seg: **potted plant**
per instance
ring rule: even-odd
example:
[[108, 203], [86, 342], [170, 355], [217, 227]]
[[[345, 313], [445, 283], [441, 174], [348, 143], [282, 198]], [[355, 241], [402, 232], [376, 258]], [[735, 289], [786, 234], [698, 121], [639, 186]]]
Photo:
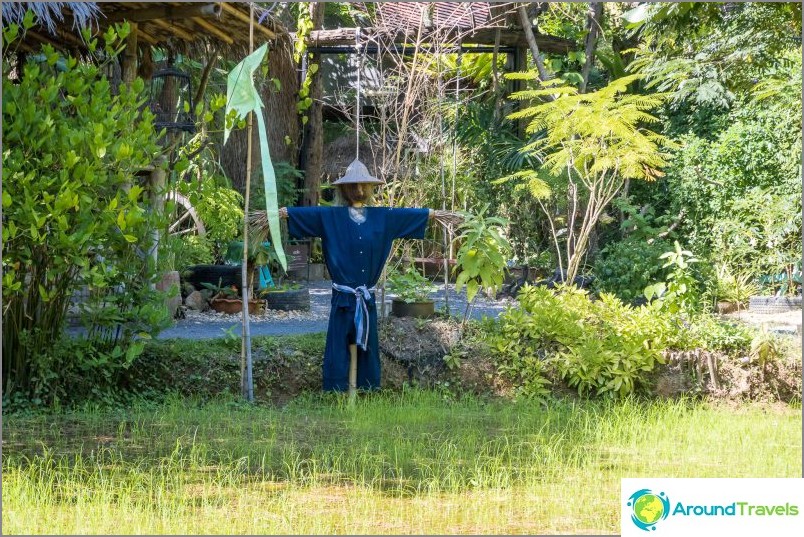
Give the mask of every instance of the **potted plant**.
[[753, 282], [750, 274], [745, 273], [736, 275], [732, 273], [728, 266], [724, 264], [718, 267], [717, 275], [716, 286], [717, 303], [716, 308], [718, 313], [725, 314], [745, 309], [751, 296], [756, 294], [759, 288], [757, 284]]
[[310, 300], [309, 289], [295, 282], [281, 282], [260, 291], [259, 295], [265, 302], [265, 308], [274, 310], [289, 311], [301, 310], [306, 311], [310, 309]]
[[432, 316], [435, 310], [433, 301], [428, 295], [436, 289], [434, 285], [417, 271], [414, 266], [409, 266], [404, 272], [394, 271], [388, 276], [387, 285], [388, 291], [395, 295], [392, 301], [391, 314], [400, 317], [407, 317], [426, 318]]
[[[211, 284], [207, 282], [200, 284], [214, 293], [210, 301], [210, 306], [214, 311], [229, 314], [233, 314], [242, 312], [242, 298], [238, 289], [234, 285], [230, 286], [224, 286]], [[255, 314], [260, 312], [265, 303], [264, 300], [252, 298], [249, 301], [249, 314]]]
[[272, 284], [258, 292], [260, 297], [265, 301], [266, 308], [271, 310], [292, 311], [301, 310], [306, 311], [310, 309], [310, 298], [309, 289], [296, 282], [285, 280], [287, 274], [282, 268], [273, 249], [265, 251], [265, 261], [268, 266], [273, 278]]

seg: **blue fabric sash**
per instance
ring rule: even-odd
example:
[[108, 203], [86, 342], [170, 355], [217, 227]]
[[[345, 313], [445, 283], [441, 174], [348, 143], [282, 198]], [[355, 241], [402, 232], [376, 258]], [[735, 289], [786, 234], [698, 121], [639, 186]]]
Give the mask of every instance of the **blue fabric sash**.
[[368, 309], [366, 301], [371, 299], [371, 293], [377, 290], [373, 287], [369, 289], [365, 284], [354, 288], [332, 282], [332, 288], [340, 292], [355, 295], [356, 299], [354, 322], [356, 330], [356, 342], [364, 351], [367, 349], [369, 332], [368, 321]]

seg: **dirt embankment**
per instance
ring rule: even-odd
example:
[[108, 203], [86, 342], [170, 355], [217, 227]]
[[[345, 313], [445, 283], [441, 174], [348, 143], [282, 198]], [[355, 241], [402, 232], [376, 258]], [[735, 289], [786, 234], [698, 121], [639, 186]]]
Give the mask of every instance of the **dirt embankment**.
[[[499, 375], [492, 356], [482, 346], [463, 343], [459, 345], [460, 324], [456, 322], [440, 319], [430, 321], [390, 317], [380, 325], [380, 346], [384, 372], [383, 386], [394, 389], [407, 382], [426, 387], [445, 385], [480, 394], [499, 395], [511, 394], [511, 383]], [[802, 373], [801, 344], [796, 336], [783, 336], [785, 355], [761, 365], [745, 356], [729, 356], [723, 353], [700, 350], [681, 352], [669, 351], [665, 353], [666, 363], [658, 366], [646, 381], [649, 391], [656, 397], [675, 397], [683, 394], [704, 395], [720, 399], [771, 401], [792, 401], [800, 398], [802, 391]], [[562, 394], [574, 393], [559, 379], [551, 379], [556, 390]], [[460, 355], [460, 360], [444, 360], [449, 353]]]

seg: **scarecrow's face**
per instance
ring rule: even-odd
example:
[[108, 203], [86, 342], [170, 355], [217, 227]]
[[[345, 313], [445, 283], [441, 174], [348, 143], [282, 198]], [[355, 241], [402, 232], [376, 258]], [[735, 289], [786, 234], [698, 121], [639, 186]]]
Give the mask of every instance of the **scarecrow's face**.
[[341, 192], [344, 199], [352, 206], [365, 204], [369, 198], [373, 187], [370, 183], [348, 183], [346, 184], [340, 185]]

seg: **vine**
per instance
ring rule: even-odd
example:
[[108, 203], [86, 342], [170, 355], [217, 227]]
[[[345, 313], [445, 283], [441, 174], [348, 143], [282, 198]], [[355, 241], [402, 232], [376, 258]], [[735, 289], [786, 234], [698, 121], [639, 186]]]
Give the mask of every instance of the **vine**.
[[[294, 43], [294, 60], [299, 64], [306, 53], [308, 61], [312, 58], [312, 54], [307, 53], [306, 41], [310, 34], [314, 26], [312, 19], [310, 7], [310, 3], [305, 2], [297, 4], [298, 8], [297, 19], [297, 28], [296, 39]], [[312, 98], [310, 96], [310, 87], [313, 77], [318, 71], [319, 66], [315, 63], [310, 63], [307, 68], [305, 74], [305, 78], [302, 82], [298, 95], [298, 100], [296, 106], [298, 114], [301, 116], [303, 126], [310, 120], [307, 112], [313, 104]]]

